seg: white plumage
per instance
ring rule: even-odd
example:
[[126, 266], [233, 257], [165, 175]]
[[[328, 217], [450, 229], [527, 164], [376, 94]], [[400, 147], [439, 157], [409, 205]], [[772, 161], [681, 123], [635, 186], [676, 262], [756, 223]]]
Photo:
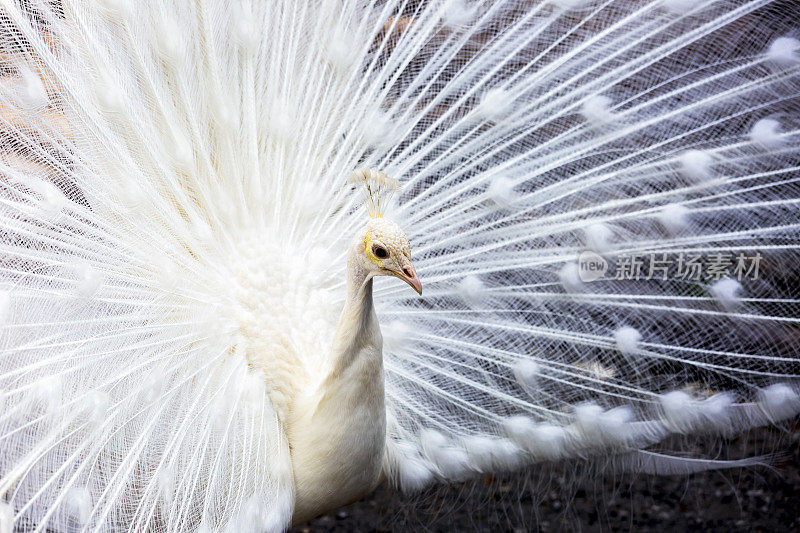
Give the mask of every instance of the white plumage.
[[[1, 1], [0, 6], [0, 492], [0, 530], [275, 531], [366, 495], [382, 480], [406, 491], [561, 460], [610, 458], [609, 463], [644, 472], [685, 472], [757, 462], [684, 459], [663, 446], [668, 436], [726, 435], [793, 417], [799, 412], [798, 304], [800, 124], [800, 43], [783, 25], [785, 5], [768, 0], [627, 2], [623, 0], [308, 2], [304, 0], [209, 2], [108, 0], [32, 2]], [[594, 261], [643, 261], [640, 277], [582, 277], [581, 255], [590, 250]], [[657, 255], [689, 271], [690, 257], [730, 269], [712, 276], [648, 275], [647, 262]], [[760, 257], [760, 270], [736, 270], [738, 257]], [[397, 277], [425, 296], [421, 297], [385, 275]]]

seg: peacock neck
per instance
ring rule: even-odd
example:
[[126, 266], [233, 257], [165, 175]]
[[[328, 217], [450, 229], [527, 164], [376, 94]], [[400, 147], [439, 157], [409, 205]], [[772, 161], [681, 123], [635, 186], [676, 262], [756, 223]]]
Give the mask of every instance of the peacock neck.
[[295, 485], [295, 508], [293, 523], [299, 523], [325, 510], [352, 502], [371, 491], [379, 482], [385, 442], [385, 422], [382, 340], [372, 299], [372, 275], [355, 260], [349, 260], [347, 295], [331, 349], [331, 365], [320, 386], [309, 395], [302, 395], [295, 404], [288, 430], [292, 451]]
[[[337, 328], [332, 349], [332, 360], [333, 364], [330, 377], [340, 376], [351, 367], [359, 356], [377, 356], [378, 361], [373, 362], [382, 367], [381, 354], [381, 340], [379, 327], [373, 304], [373, 278], [371, 274], [357, 259], [357, 251], [354, 247], [348, 257], [347, 274], [347, 292], [345, 302]], [[364, 350], [368, 346], [374, 349]]]

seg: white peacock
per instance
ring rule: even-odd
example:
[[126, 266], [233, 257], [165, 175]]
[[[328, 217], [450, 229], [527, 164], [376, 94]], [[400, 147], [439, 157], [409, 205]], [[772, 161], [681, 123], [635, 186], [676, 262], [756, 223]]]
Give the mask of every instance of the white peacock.
[[[797, 285], [800, 145], [800, 43], [789, 31], [792, 3], [752, 0], [732, 2], [668, 0], [420, 1], [39, 1], [0, 2], [0, 397], [0, 530], [275, 531], [364, 496], [382, 481], [405, 491], [544, 463], [599, 458], [636, 472], [683, 472], [755, 464], [758, 458], [729, 461], [671, 453], [676, 434], [690, 451], [695, 437], [735, 434], [800, 413]], [[581, 278], [578, 257], [589, 250], [597, 264], [657, 259], [718, 265], [699, 276], [616, 277], [613, 269], [591, 279]], [[759, 272], [734, 270], [739, 256], [761, 259]]]

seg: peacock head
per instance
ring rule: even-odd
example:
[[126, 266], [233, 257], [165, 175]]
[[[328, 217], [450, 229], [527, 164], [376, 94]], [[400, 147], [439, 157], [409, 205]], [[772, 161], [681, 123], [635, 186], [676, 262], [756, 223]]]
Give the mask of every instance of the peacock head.
[[397, 181], [389, 178], [385, 173], [370, 169], [363, 169], [352, 173], [348, 181], [363, 187], [365, 202], [370, 218], [359, 238], [357, 249], [362, 268], [371, 276], [393, 276], [408, 283], [418, 294], [422, 295], [422, 287], [410, 258], [411, 253], [409, 240], [399, 226], [394, 222], [383, 217], [389, 200], [398, 187]]
[[369, 269], [374, 276], [387, 275], [396, 277], [408, 283], [418, 294], [422, 295], [422, 286], [410, 259], [410, 244], [406, 236], [397, 224], [380, 216], [379, 218], [371, 218], [366, 227], [363, 241], [364, 245], [364, 255], [371, 264]]

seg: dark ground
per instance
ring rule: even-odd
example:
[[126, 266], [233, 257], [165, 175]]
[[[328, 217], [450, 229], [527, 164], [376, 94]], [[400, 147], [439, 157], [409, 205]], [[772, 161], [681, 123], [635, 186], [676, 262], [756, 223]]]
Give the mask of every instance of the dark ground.
[[[479, 483], [488, 490], [475, 490], [462, 485], [436, 489], [414, 497], [404, 497], [382, 487], [369, 498], [292, 529], [292, 533], [317, 532], [424, 531], [442, 532], [447, 531], [625, 531], [648, 532], [699, 531], [724, 532], [800, 532], [800, 429], [796, 422], [789, 433], [774, 428], [760, 430], [750, 435], [746, 441], [734, 441], [731, 448], [743, 450], [751, 456], [775, 449], [786, 451], [769, 467], [759, 467], [703, 473], [687, 476], [617, 476], [615, 480], [600, 476], [588, 476], [581, 481], [570, 483], [562, 473], [546, 472], [549, 482], [539, 481], [545, 488], [521, 490], [519, 481], [513, 482], [486, 479]], [[565, 485], [572, 488], [566, 491], [558, 488]]]

